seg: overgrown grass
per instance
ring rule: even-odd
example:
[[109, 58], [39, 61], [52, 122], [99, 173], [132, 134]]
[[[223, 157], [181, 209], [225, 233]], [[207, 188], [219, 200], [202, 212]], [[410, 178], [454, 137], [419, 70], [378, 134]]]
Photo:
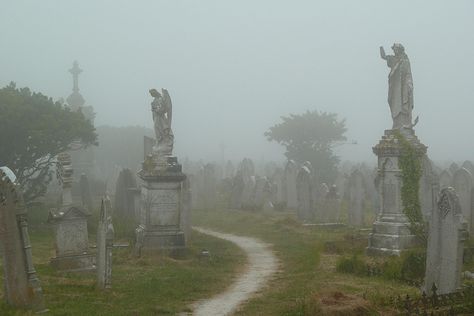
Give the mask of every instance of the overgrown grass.
[[[189, 250], [184, 259], [177, 260], [161, 256], [134, 258], [129, 248], [114, 248], [113, 261], [112, 289], [104, 291], [97, 290], [95, 274], [60, 273], [53, 270], [49, 265], [49, 259], [54, 255], [52, 230], [33, 221], [30, 233], [32, 242], [35, 267], [42, 284], [46, 305], [50, 310], [49, 315], [172, 315], [189, 311], [189, 304], [197, 300], [210, 297], [225, 289], [244, 264], [246, 259], [244, 253], [232, 243], [195, 232], [192, 233]], [[32, 312], [15, 310], [3, 303], [3, 284], [0, 284], [0, 315], [28, 315]], [[210, 258], [205, 258], [200, 255], [203, 248], [211, 253]]]
[[281, 264], [280, 272], [271, 280], [269, 285], [258, 295], [243, 306], [237, 315], [389, 315], [395, 312], [389, 302], [389, 298], [401, 295], [417, 293], [418, 289], [396, 280], [381, 279], [336, 272], [336, 263], [342, 256], [364, 256], [364, 250], [367, 245], [367, 232], [361, 232], [355, 229], [347, 228], [330, 229], [319, 227], [304, 227], [299, 224], [292, 213], [284, 212], [249, 212], [232, 210], [212, 211], [201, 210], [193, 212], [193, 224], [235, 234], [257, 237], [271, 244]]

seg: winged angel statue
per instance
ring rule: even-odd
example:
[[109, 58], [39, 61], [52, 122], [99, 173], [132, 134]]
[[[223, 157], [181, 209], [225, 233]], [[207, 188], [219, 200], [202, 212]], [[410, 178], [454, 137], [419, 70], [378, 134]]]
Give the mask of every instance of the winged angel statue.
[[168, 92], [165, 88], [161, 90], [161, 94], [155, 89], [149, 89], [150, 94], [154, 99], [151, 104], [151, 108], [153, 116], [155, 135], [156, 133], [156, 142], [153, 148], [153, 152], [159, 157], [172, 155], [174, 140], [174, 136], [171, 129], [172, 113], [172, 103]]

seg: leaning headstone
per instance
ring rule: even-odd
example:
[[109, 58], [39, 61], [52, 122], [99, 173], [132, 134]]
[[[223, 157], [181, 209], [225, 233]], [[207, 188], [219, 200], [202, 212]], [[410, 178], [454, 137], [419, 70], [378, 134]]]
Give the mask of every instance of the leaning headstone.
[[41, 312], [45, 311], [42, 289], [32, 262], [32, 253], [28, 230], [27, 216], [27, 212], [17, 185], [15, 185], [3, 170], [0, 170], [0, 245], [1, 255], [3, 259], [4, 281], [4, 297], [9, 305], [21, 308], [33, 309], [37, 312]]
[[468, 223], [469, 231], [473, 228], [473, 222], [474, 217], [471, 215], [472, 211], [472, 176], [468, 170], [464, 168], [460, 168], [454, 173], [453, 178], [453, 186], [458, 196], [462, 212], [465, 219]]
[[459, 199], [454, 189], [450, 187], [441, 189], [438, 197], [437, 206], [432, 215], [430, 221], [424, 286], [425, 292], [429, 293], [434, 283], [438, 289], [438, 294], [444, 294], [451, 293], [459, 289], [461, 285], [461, 277], [463, 258], [464, 243], [467, 238], [467, 222], [464, 220]]
[[71, 188], [73, 180], [72, 176], [73, 172], [70, 156], [66, 153], [58, 154], [58, 177], [63, 186], [62, 191], [62, 206], [58, 209], [50, 209], [48, 217], [48, 223], [53, 224], [54, 228], [56, 257], [52, 258], [50, 262], [53, 267], [59, 270], [68, 271], [85, 271], [94, 269], [94, 255], [89, 252], [87, 221], [89, 214], [82, 206], [72, 204], [71, 192]]
[[348, 192], [349, 198], [349, 202], [348, 219], [350, 225], [358, 227], [364, 225], [364, 211], [363, 207], [365, 191], [364, 186], [364, 176], [360, 170], [356, 170], [351, 173], [349, 180]]
[[286, 165], [284, 171], [284, 190], [286, 194], [287, 208], [295, 210], [298, 204], [297, 198], [296, 187], [296, 181], [298, 170], [298, 168], [294, 160], [289, 160]]
[[107, 196], [102, 199], [97, 232], [97, 257], [96, 261], [97, 273], [97, 284], [99, 289], [106, 289], [111, 288], [112, 282], [112, 253], [114, 238], [114, 230], [112, 222], [112, 211], [110, 199]]
[[297, 203], [298, 201], [297, 211], [298, 220], [308, 222], [313, 220], [313, 193], [311, 172], [309, 168], [303, 165], [300, 169], [297, 175], [296, 183]]
[[439, 185], [441, 189], [452, 186], [452, 176], [451, 172], [447, 169], [443, 171], [442, 171], [439, 176]]

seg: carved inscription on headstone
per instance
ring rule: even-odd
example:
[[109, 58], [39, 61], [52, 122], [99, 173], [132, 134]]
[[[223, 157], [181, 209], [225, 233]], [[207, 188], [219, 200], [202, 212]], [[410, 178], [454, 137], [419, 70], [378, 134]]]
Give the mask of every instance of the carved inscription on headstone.
[[179, 206], [178, 191], [174, 190], [157, 190], [153, 192], [153, 196], [151, 204], [150, 221], [150, 225], [158, 225], [162, 226], [175, 225], [179, 225], [179, 217], [178, 208]]

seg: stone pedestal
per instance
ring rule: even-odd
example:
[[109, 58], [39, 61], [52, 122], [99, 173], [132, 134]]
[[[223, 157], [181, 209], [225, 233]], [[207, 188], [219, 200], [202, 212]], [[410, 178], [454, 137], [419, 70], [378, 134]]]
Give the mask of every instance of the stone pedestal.
[[136, 240], [135, 251], [138, 256], [146, 252], [163, 252], [171, 254], [178, 254], [184, 251], [186, 245], [185, 228], [182, 219], [186, 210], [183, 206], [183, 201], [186, 197], [183, 191], [183, 187], [186, 175], [182, 173], [181, 165], [178, 164], [176, 157], [166, 157], [160, 161], [152, 156], [148, 156], [143, 164], [143, 168], [138, 174], [143, 181], [141, 188], [140, 209], [140, 223], [136, 230]]
[[95, 269], [95, 255], [89, 252], [87, 221], [88, 213], [82, 207], [76, 206], [64, 206], [59, 209], [54, 209], [49, 212], [48, 222], [54, 224], [56, 257], [52, 258], [50, 262], [51, 266], [58, 270], [67, 271], [90, 271]]
[[369, 236], [369, 243], [367, 249], [368, 255], [400, 255], [401, 251], [415, 245], [415, 236], [410, 233], [409, 226], [409, 222], [403, 211], [401, 196], [402, 178], [398, 163], [402, 148], [395, 133], [401, 133], [415, 148], [420, 157], [425, 156], [427, 147], [420, 142], [415, 135], [413, 130], [405, 128], [400, 130], [386, 130], [384, 135], [379, 143], [373, 147], [373, 151], [378, 157], [378, 181], [377, 185], [381, 208], [374, 224], [372, 232]]

